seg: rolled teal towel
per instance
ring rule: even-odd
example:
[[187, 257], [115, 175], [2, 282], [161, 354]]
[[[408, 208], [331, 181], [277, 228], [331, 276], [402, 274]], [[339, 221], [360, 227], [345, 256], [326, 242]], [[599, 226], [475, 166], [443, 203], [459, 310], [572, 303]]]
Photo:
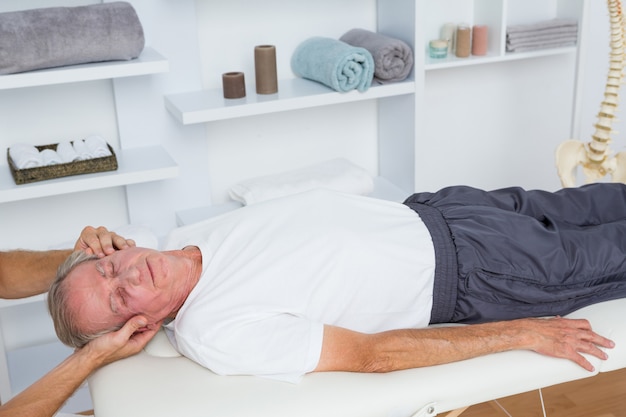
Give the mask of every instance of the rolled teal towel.
[[291, 61], [292, 69], [296, 75], [301, 77], [319, 82], [339, 92], [345, 92], [355, 89], [362, 92], [366, 91], [371, 85], [374, 72], [374, 64], [372, 54], [364, 48], [351, 46], [346, 43], [336, 39], [321, 37], [313, 37], [302, 42], [294, 51]]

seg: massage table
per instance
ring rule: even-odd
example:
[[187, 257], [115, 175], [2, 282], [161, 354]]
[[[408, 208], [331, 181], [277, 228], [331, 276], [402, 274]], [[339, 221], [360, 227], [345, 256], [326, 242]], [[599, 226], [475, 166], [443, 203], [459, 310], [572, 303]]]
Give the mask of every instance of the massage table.
[[[383, 417], [428, 417], [454, 410], [448, 417], [458, 416], [468, 406], [512, 395], [592, 376], [598, 373], [620, 369], [626, 366], [626, 299], [619, 299], [586, 307], [567, 316], [574, 318], [587, 318], [597, 332], [614, 340], [617, 346], [609, 351], [609, 360], [602, 361], [594, 357], [588, 357], [596, 370], [590, 373], [569, 360], [548, 357], [529, 351], [509, 351], [443, 365], [378, 374], [339, 372], [315, 373], [306, 375], [300, 383], [294, 384], [251, 376], [219, 376], [177, 353], [162, 330], [139, 354], [106, 366], [94, 373], [88, 381], [96, 417]], [[402, 202], [407, 194], [388, 185], [379, 178], [369, 179], [360, 168], [343, 161], [335, 160], [301, 170], [253, 179], [231, 190], [231, 197], [248, 205], [252, 196], [276, 198], [277, 194], [297, 192], [311, 183], [325, 187], [348, 184], [352, 190], [373, 187], [372, 196]], [[124, 230], [119, 233], [139, 242], [156, 245], [156, 239], [143, 236], [135, 230]], [[187, 221], [194, 222], [211, 215], [203, 213]], [[333, 172], [334, 176], [328, 177], [327, 172]]]
[[88, 379], [96, 417], [253, 417], [428, 417], [454, 410], [449, 416], [458, 416], [466, 407], [483, 402], [592, 376], [598, 373], [616, 370], [626, 366], [626, 299], [619, 299], [585, 307], [566, 317], [588, 319], [596, 331], [614, 340], [617, 346], [609, 351], [609, 360], [602, 361], [594, 357], [588, 357], [595, 367], [595, 372], [589, 372], [568, 360], [548, 357], [529, 351], [509, 351], [443, 365], [378, 374], [364, 374], [344, 372], [315, 373], [306, 375], [298, 385], [251, 376], [219, 376], [178, 354], [162, 331], [137, 355], [103, 367]]

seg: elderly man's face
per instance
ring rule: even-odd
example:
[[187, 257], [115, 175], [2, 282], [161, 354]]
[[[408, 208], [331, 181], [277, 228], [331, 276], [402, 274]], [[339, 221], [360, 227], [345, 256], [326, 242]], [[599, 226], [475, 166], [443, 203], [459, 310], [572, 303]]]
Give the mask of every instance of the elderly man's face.
[[187, 294], [183, 294], [182, 286], [177, 284], [177, 278], [186, 273], [185, 265], [175, 256], [169, 253], [142, 248], [130, 248], [113, 253], [103, 258], [86, 262], [79, 265], [67, 276], [64, 285], [68, 286], [69, 308], [78, 312], [78, 326], [83, 332], [94, 333], [122, 324], [135, 315], [141, 314], [148, 319], [148, 323], [155, 323], [165, 318], [179, 307]]

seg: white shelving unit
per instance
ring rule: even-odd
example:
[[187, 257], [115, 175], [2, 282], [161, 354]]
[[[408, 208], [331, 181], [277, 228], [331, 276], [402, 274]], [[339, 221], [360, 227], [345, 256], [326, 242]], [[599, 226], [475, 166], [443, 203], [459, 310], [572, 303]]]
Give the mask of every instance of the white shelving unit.
[[[415, 93], [415, 86], [413, 81], [409, 81], [393, 84], [374, 86], [367, 91], [362, 93], [355, 90], [346, 93], [340, 94], [319, 83], [303, 79], [280, 80], [278, 93], [269, 95], [252, 95], [239, 99], [224, 99], [222, 89], [215, 89], [169, 95], [165, 97], [165, 105], [169, 112], [183, 124], [194, 124], [278, 112], [366, 100]], [[254, 92], [254, 86], [249, 86], [246, 90]]]
[[65, 177], [30, 183], [26, 184], [16, 185], [8, 167], [3, 165], [0, 169], [0, 203], [16, 201], [48, 196], [113, 187], [167, 179], [176, 177], [179, 171], [178, 166], [166, 151], [159, 146], [126, 149], [117, 151], [118, 170], [104, 172]]
[[466, 66], [491, 64], [503, 62], [536, 58], [546, 56], [552, 56], [562, 54], [569, 54], [577, 52], [577, 47], [573, 46], [571, 47], [548, 49], [535, 51], [531, 52], [511, 53], [504, 55], [471, 56], [466, 58], [459, 58], [453, 56], [442, 59], [438, 59], [426, 57], [425, 71], [430, 71], [439, 69], [463, 67]]
[[[179, 173], [179, 166], [161, 145], [130, 147], [115, 151], [118, 164], [118, 170], [105, 172], [72, 176], [19, 185], [15, 184], [6, 161], [0, 165], [0, 204], [49, 196], [157, 181], [176, 177]], [[169, 71], [169, 61], [152, 48], [145, 48], [137, 59], [126, 61], [114, 61], [62, 67], [0, 76], [0, 90], [19, 89], [80, 82], [132, 77], [163, 73]], [[31, 366], [26, 370], [16, 369], [12, 362], [30, 363], [29, 358], [39, 358], [60, 360], [68, 349], [62, 349], [59, 342], [6, 351], [4, 336], [0, 333], [0, 402], [6, 402], [15, 392], [24, 388], [38, 378], [28, 372], [38, 372]], [[41, 295], [19, 300], [0, 300], [0, 309], [20, 308], [21, 305], [43, 302], [45, 296]], [[75, 398], [90, 398], [87, 391], [84, 387]], [[15, 380], [11, 381], [11, 374]]]
[[[558, 18], [582, 18], [585, 0], [529, 0], [497, 0], [378, 0], [377, 5], [377, 31], [402, 39], [415, 48], [415, 64], [413, 74], [404, 82], [371, 87], [367, 92], [338, 93], [321, 84], [298, 78], [279, 80], [279, 93], [267, 96], [248, 94], [245, 98], [234, 100], [224, 99], [221, 88], [171, 94], [165, 97], [165, 107], [183, 125], [206, 123], [279, 112], [367, 100], [377, 100], [378, 109], [379, 179], [406, 193], [413, 192], [418, 174], [416, 162], [421, 156], [416, 151], [422, 138], [423, 116], [427, 112], [422, 101], [427, 73], [436, 70], [530, 59], [577, 53], [577, 46], [521, 53], [506, 53], [506, 25]], [[428, 56], [428, 41], [439, 37], [441, 27], [447, 22], [489, 25], [489, 46], [487, 55], [462, 58], [451, 56], [445, 59], [433, 59]], [[238, 207], [234, 202], [207, 207], [200, 207], [177, 212], [177, 224], [185, 224]], [[254, 93], [254, 85], [247, 84], [246, 90]]]
[[[305, 79], [295, 78], [279, 80], [278, 94], [266, 95], [248, 94], [245, 98], [234, 100], [224, 99], [221, 88], [172, 94], [165, 97], [165, 107], [180, 123], [186, 125], [220, 121], [258, 115], [370, 100], [378, 100], [379, 147], [382, 160], [379, 166], [379, 175], [376, 179], [376, 190], [373, 194], [386, 198], [399, 199], [413, 189], [414, 155], [416, 83], [412, 75], [406, 81], [381, 85], [374, 85], [365, 92], [351, 91], [347, 93], [339, 93], [322, 84]], [[386, 0], [377, 2], [376, 21], [378, 29], [389, 35], [403, 40], [413, 47], [417, 44], [416, 22], [420, 0]], [[177, 221], [180, 226], [239, 207], [238, 203], [227, 203], [204, 207], [194, 208], [177, 212]], [[246, 85], [246, 91], [255, 92], [255, 85]], [[422, 72], [418, 63], [416, 73]]]
[[[508, 25], [555, 19], [576, 19], [580, 22], [583, 12], [585, 0], [550, 0], [542, 1], [532, 0], [528, 1], [520, 0], [474, 0], [461, 2], [457, 0], [425, 0], [426, 13], [429, 17], [425, 22], [424, 30], [425, 38], [423, 50], [426, 71], [432, 70], [502, 62], [578, 52], [576, 46], [559, 48], [543, 49], [530, 52], [518, 53], [506, 52], [506, 29]], [[431, 58], [428, 53], [428, 42], [433, 39], [439, 39], [441, 27], [448, 22], [455, 24], [465, 23], [471, 26], [475, 24], [488, 25], [488, 52], [486, 56], [470, 56], [466, 58], [458, 58], [453, 53], [444, 58]]]
[[[0, 164], [0, 203], [10, 202], [54, 195], [112, 187], [173, 178], [178, 175], [178, 166], [162, 147], [156, 146], [116, 150], [118, 169], [114, 171], [66, 177], [28, 184], [15, 185], [7, 163]], [[169, 71], [169, 62], [152, 48], [145, 48], [137, 59], [129, 61], [117, 61], [70, 66], [0, 76], [0, 90], [43, 86], [48, 85], [136, 76], [161, 73]]]
[[130, 61], [116, 61], [76, 65], [65, 67], [60, 67], [7, 75], [0, 75], [0, 90], [41, 86], [86, 81], [163, 73], [169, 71], [169, 63], [165, 58], [152, 48], [146, 47], [138, 58]]

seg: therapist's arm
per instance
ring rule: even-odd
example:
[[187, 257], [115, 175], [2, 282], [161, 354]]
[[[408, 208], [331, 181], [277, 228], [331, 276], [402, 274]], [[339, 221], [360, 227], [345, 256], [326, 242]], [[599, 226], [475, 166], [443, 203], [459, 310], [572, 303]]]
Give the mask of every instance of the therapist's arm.
[[[59, 265], [72, 253], [71, 249], [40, 251], [14, 250], [0, 253], [0, 298], [12, 299], [28, 297], [46, 292], [54, 279]], [[114, 251], [135, 245], [134, 241], [126, 239], [102, 227], [95, 228], [88, 226], [83, 229], [75, 245], [73, 250], [83, 250], [101, 257]]]
[[600, 348], [612, 348], [614, 343], [594, 332], [587, 320], [558, 318], [538, 319], [532, 318], [455, 327], [442, 327], [422, 329], [395, 330], [376, 334], [366, 334], [331, 326], [325, 326], [321, 358], [315, 371], [387, 372], [397, 370], [436, 365], [468, 359], [493, 353], [519, 349], [530, 350], [549, 356], [568, 359], [592, 372], [593, 366], [581, 353], [592, 355], [605, 360], [608, 355]]
[[138, 333], [134, 333], [145, 325], [146, 319], [137, 316], [128, 321], [119, 331], [107, 334], [88, 343], [85, 347], [76, 351], [55, 368], [39, 380], [0, 407], [0, 417], [50, 417], [54, 415], [80, 386], [93, 371], [107, 364], [132, 355], [138, 353], [157, 332], [158, 327]]

